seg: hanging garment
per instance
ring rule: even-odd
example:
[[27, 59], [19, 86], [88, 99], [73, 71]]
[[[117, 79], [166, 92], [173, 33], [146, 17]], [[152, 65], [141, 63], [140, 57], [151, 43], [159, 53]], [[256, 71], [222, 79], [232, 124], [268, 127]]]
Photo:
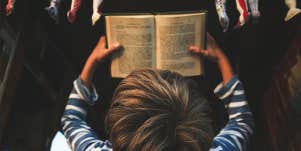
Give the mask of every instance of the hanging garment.
[[259, 12], [258, 0], [248, 0], [249, 6], [251, 11], [251, 15], [254, 22], [257, 23], [261, 15], [260, 10]]
[[237, 9], [240, 14], [237, 24], [235, 28], [239, 28], [243, 26], [248, 21], [249, 13], [248, 8], [248, 4], [246, 0], [236, 0], [236, 5]]
[[92, 21], [92, 25], [96, 25], [94, 24], [100, 19], [101, 15], [101, 11], [103, 0], [93, 0], [93, 8]]
[[50, 3], [50, 5], [44, 9], [48, 12], [48, 13], [51, 18], [58, 24], [59, 22], [59, 8], [61, 1], [62, 0], [51, 0]]
[[286, 4], [289, 10], [288, 11], [286, 16], [284, 20], [287, 21], [288, 21], [298, 14], [300, 14], [301, 12], [301, 10], [297, 8], [297, 1], [295, 0], [285, 0], [285, 4]]
[[226, 9], [226, 0], [215, 0], [215, 3], [217, 12], [219, 19], [220, 24], [223, 29], [224, 33], [225, 32], [228, 30], [229, 24], [229, 17], [227, 16]]
[[[239, 17], [236, 25], [235, 25], [234, 29], [238, 29], [245, 25], [250, 19], [250, 15], [255, 23], [256, 22], [257, 22], [260, 16], [260, 12], [258, 6], [258, 0], [236, 0], [236, 7], [239, 13]], [[215, 4], [217, 12], [219, 19], [220, 24], [223, 29], [224, 33], [225, 32], [229, 30], [229, 24], [230, 20], [227, 14], [226, 6], [227, 4], [227, 0], [215, 0]]]
[[71, 7], [67, 14], [67, 18], [70, 23], [72, 23], [76, 20], [76, 16], [77, 12], [81, 6], [82, 2], [82, 0], [72, 0]]
[[8, 16], [13, 12], [14, 8], [14, 7], [16, 0], [8, 0], [8, 2], [6, 6], [6, 15]]

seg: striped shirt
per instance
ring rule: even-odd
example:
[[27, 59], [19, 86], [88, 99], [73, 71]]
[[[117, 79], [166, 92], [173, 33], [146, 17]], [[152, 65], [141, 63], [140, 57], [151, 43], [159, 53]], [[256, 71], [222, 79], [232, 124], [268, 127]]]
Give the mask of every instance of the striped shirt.
[[[222, 84], [218, 85], [214, 92], [224, 103], [229, 115], [229, 120], [227, 124], [214, 139], [210, 151], [235, 151], [246, 150], [249, 139], [253, 132], [253, 121], [252, 114], [248, 106], [244, 92], [243, 86], [237, 77], [233, 77], [227, 84]], [[98, 96], [93, 85], [92, 92], [84, 86], [79, 78], [74, 81], [74, 87], [71, 93], [63, 115], [62, 120], [61, 118], [62, 129], [67, 140], [72, 150], [77, 151], [112, 151], [112, 144], [108, 140], [104, 141], [100, 140], [90, 127], [86, 124], [86, 116], [88, 107], [93, 104], [98, 98]]]
[[224, 84], [222, 83], [217, 86], [214, 92], [217, 97], [224, 102], [225, 107], [228, 112], [229, 121], [226, 125], [214, 139], [210, 151], [242, 151], [247, 150], [247, 146], [251, 136], [253, 133], [253, 129], [254, 125], [253, 121], [253, 117], [248, 105], [244, 91], [243, 85], [235, 75], [228, 83]]

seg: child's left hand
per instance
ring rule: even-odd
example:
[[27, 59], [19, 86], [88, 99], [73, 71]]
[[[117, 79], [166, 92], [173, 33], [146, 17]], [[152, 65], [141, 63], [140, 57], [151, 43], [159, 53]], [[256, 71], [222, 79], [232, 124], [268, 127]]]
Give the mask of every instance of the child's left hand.
[[85, 86], [90, 87], [90, 85], [91, 85], [94, 73], [99, 63], [102, 61], [110, 54], [121, 48], [121, 45], [118, 43], [114, 43], [111, 47], [107, 48], [106, 47], [106, 40], [105, 36], [102, 36], [99, 40], [95, 48], [94, 49], [86, 62], [84, 67], [80, 75], [80, 77], [83, 82]]
[[118, 43], [114, 43], [111, 47], [107, 48], [106, 47], [106, 37], [104, 36], [102, 36], [99, 40], [96, 46], [90, 56], [92, 58], [96, 60], [94, 61], [100, 62], [110, 54], [121, 48], [121, 45]]

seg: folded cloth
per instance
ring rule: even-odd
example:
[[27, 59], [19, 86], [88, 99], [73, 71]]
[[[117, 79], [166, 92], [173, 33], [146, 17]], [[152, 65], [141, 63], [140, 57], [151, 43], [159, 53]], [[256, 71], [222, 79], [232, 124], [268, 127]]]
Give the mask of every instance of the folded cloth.
[[93, 8], [92, 21], [92, 25], [96, 25], [94, 24], [100, 19], [101, 15], [101, 10], [103, 2], [103, 0], [93, 0]]

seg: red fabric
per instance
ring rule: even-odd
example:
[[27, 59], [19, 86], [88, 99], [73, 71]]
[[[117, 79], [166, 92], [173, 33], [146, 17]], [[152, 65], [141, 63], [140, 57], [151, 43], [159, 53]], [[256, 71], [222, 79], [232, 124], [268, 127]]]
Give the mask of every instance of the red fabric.
[[8, 0], [8, 2], [6, 6], [6, 15], [10, 15], [12, 13], [15, 1], [16, 0]]
[[246, 18], [248, 17], [248, 12], [247, 5], [245, 1], [246, 0], [238, 0], [240, 5], [244, 11], [243, 15], [245, 19]]
[[76, 20], [76, 14], [80, 7], [82, 3], [82, 0], [72, 0], [71, 8], [70, 9], [67, 14], [68, 21], [72, 23]]
[[[248, 11], [247, 4], [245, 0], [238, 0], [238, 4], [236, 5], [239, 5], [243, 10], [243, 15], [242, 13], [245, 22], [247, 22], [248, 16], [249, 16]], [[239, 18], [237, 25], [237, 28], [240, 28], [242, 25], [242, 23]]]

